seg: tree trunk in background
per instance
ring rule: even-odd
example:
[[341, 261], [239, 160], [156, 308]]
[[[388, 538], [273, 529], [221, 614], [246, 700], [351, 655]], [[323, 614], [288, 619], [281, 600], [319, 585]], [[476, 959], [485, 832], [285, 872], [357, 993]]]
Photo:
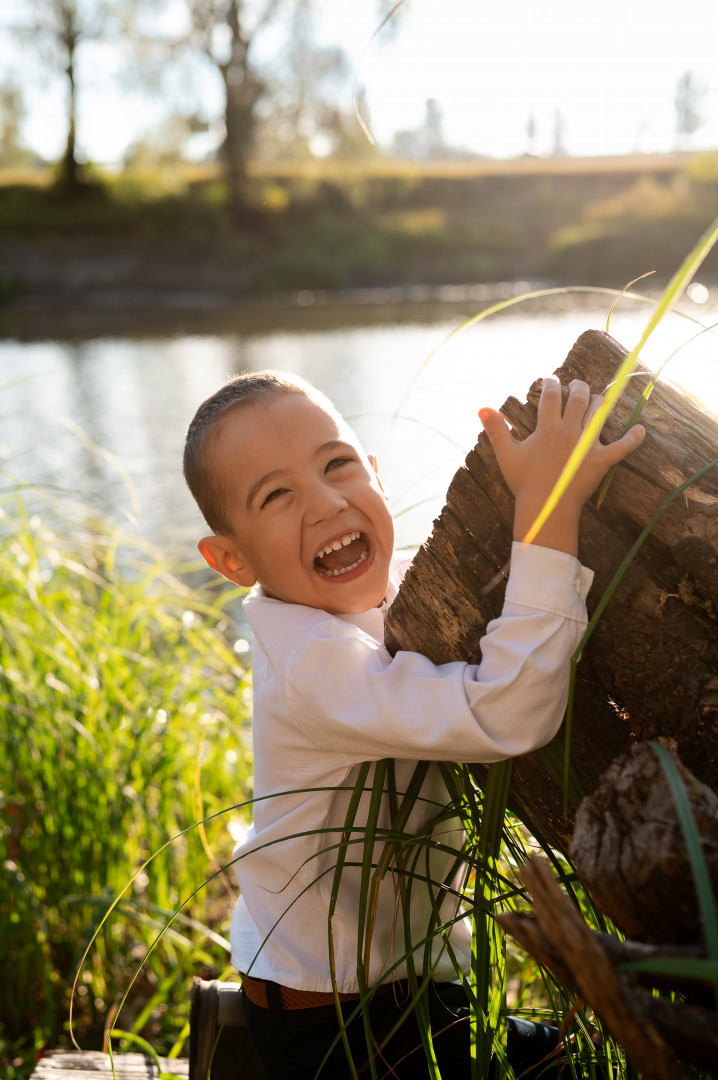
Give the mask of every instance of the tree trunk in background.
[[[684, 764], [706, 785], [718, 790], [718, 515], [718, 467], [707, 472], [662, 514], [602, 615], [578, 667], [571, 748], [572, 764], [584, 793], [593, 791], [609, 763], [636, 741], [663, 736], [674, 738]], [[437, 663], [460, 659], [474, 663], [480, 659], [480, 641], [488, 621], [501, 612], [503, 586], [482, 593], [508, 560], [512, 535], [513, 499], [500, 474], [488, 438], [483, 434], [450, 485], [445, 506], [426, 545], [419, 551], [388, 614], [386, 636], [389, 650], [407, 649], [421, 652]], [[590, 616], [630, 547], [665, 499], [685, 480], [718, 456], [718, 422], [670, 387], [658, 383], [641, 417], [647, 433], [642, 446], [619, 466], [600, 510], [592, 499], [581, 516], [580, 559], [596, 573], [588, 604]], [[552, 749], [515, 759], [511, 802], [530, 826], [535, 822], [566, 851], [573, 825], [564, 818], [562, 789], [545, 768]], [[574, 378], [585, 379], [595, 393], [604, 391], [626, 353], [609, 335], [590, 330], [580, 337], [557, 374], [565, 386]], [[642, 368], [630, 380], [604, 432], [609, 441], [618, 437], [649, 378]], [[535, 426], [540, 386], [532, 385], [525, 405], [511, 397], [502, 408], [518, 435], [523, 439]], [[563, 744], [561, 733], [553, 747], [557, 761]]]
[[76, 195], [81, 187], [78, 163], [76, 157], [77, 106], [76, 67], [77, 52], [81, 34], [77, 10], [73, 3], [61, 2], [56, 7], [58, 23], [58, 40], [64, 53], [65, 71], [68, 83], [67, 136], [66, 146], [61, 161], [60, 181], [66, 192], [71, 195]]
[[236, 224], [242, 224], [248, 208], [247, 189], [247, 167], [255, 133], [255, 108], [263, 89], [263, 84], [252, 72], [248, 56], [251, 40], [244, 37], [240, 17], [239, 0], [232, 0], [228, 7], [227, 22], [231, 37], [231, 53], [229, 62], [219, 66], [226, 92], [225, 118], [226, 136], [224, 147], [227, 174], [228, 196], [231, 213]]
[[66, 146], [62, 159], [62, 183], [68, 192], [76, 193], [80, 187], [78, 164], [76, 158], [76, 89], [74, 73], [74, 48], [69, 53], [66, 72], [69, 85], [68, 132]]

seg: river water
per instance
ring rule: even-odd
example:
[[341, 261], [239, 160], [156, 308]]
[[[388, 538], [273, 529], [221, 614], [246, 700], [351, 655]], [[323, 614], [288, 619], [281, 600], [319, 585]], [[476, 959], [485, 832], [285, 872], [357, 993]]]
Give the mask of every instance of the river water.
[[[207, 531], [182, 481], [180, 464], [185, 430], [198, 404], [235, 371], [272, 367], [300, 374], [322, 389], [353, 424], [366, 448], [378, 454], [382, 479], [396, 515], [399, 546], [415, 546], [424, 539], [443, 503], [446, 486], [480, 431], [476, 410], [485, 403], [499, 407], [509, 394], [523, 398], [532, 381], [559, 366], [576, 338], [587, 328], [605, 328], [610, 295], [573, 293], [542, 300], [526, 300], [454, 334], [463, 323], [487, 305], [468, 292], [450, 294], [445, 302], [337, 304], [315, 303], [310, 295], [300, 294], [299, 303], [246, 306], [195, 327], [107, 331], [101, 318], [78, 335], [44, 321], [41, 337], [28, 332], [0, 339], [0, 450], [4, 458], [2, 486], [7, 490], [20, 481], [37, 486], [40, 504], [50, 495], [56, 514], [72, 504], [99, 506], [111, 515], [122, 517], [174, 557], [192, 557], [196, 539]], [[718, 339], [706, 332], [673, 358], [665, 373], [718, 413]], [[671, 313], [644, 351], [643, 361], [654, 367], [697, 332], [696, 318], [706, 325], [718, 320], [718, 291], [693, 291], [699, 303], [686, 298], [682, 308], [688, 318]], [[650, 315], [651, 307], [624, 298], [612, 316], [611, 332], [627, 349], [636, 343]]]

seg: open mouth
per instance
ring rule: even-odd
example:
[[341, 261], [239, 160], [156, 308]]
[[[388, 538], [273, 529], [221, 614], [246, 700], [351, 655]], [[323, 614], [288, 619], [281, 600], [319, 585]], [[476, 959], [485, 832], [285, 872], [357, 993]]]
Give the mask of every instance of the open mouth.
[[360, 566], [368, 557], [369, 551], [368, 544], [358, 531], [349, 533], [337, 538], [318, 552], [314, 560], [314, 567], [317, 572], [326, 577], [338, 577], [346, 574]]

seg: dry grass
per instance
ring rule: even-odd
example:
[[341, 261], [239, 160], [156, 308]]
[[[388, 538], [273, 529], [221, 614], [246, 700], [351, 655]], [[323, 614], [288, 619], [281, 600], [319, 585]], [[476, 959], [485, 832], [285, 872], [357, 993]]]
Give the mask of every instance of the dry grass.
[[[638, 154], [591, 157], [543, 157], [528, 155], [512, 159], [481, 158], [452, 161], [416, 161], [377, 156], [361, 160], [319, 159], [268, 162], [256, 161], [249, 165], [250, 177], [260, 179], [271, 177], [337, 181], [365, 178], [410, 177], [414, 178], [467, 179], [494, 176], [559, 176], [616, 173], [672, 173], [686, 170], [697, 159], [714, 159], [718, 155], [706, 154], [673, 153], [669, 154]], [[47, 188], [52, 182], [54, 174], [52, 168], [0, 168], [0, 187], [19, 184]], [[179, 162], [171, 167], [181, 186], [220, 179], [223, 167], [217, 162], [195, 163]], [[107, 179], [121, 174], [110, 171]]]

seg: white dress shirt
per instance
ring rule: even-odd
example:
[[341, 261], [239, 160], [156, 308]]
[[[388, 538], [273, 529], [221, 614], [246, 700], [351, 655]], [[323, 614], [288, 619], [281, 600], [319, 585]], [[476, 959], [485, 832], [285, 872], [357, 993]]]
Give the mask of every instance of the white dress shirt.
[[[526, 753], [548, 742], [560, 727], [567, 699], [570, 660], [586, 627], [585, 598], [594, 575], [570, 555], [535, 545], [515, 545], [502, 615], [488, 625], [479, 666], [456, 662], [437, 666], [418, 653], [400, 652], [392, 658], [383, 644], [384, 617], [409, 563], [395, 560], [386, 599], [380, 607], [355, 615], [332, 616], [320, 610], [271, 599], [257, 585], [243, 605], [254, 634], [253, 666], [254, 822], [235, 852], [235, 868], [241, 892], [231, 924], [232, 962], [239, 971], [295, 988], [312, 991], [331, 991], [328, 916], [336, 851], [360, 762], [393, 758], [399, 801], [419, 761], [493, 762]], [[370, 986], [392, 970], [389, 979], [405, 978], [405, 932], [398, 905], [397, 876], [390, 870], [382, 881], [372, 932], [368, 968]], [[357, 991], [357, 928], [361, 869], [346, 865], [331, 926], [338, 991]], [[405, 831], [419, 836], [449, 798], [437, 765], [431, 765]], [[427, 888], [416, 879], [411, 887], [411, 935], [417, 947], [426, 934], [432, 910]], [[451, 930], [451, 944], [463, 970], [470, 969], [471, 935], [467, 920], [457, 919]], [[433, 977], [441, 982], [457, 976], [439, 935], [432, 950]], [[361, 827], [367, 822], [369, 793], [360, 802], [347, 863], [362, 863]], [[463, 836], [458, 818], [438, 825], [432, 839], [458, 851]], [[430, 876], [436, 884], [447, 879], [453, 855], [436, 847], [431, 852]], [[442, 915], [455, 919], [458, 900], [450, 891], [444, 894]], [[426, 876], [426, 844], [422, 846], [416, 873]], [[381, 823], [389, 827], [389, 799], [384, 799]], [[422, 970], [424, 949], [415, 951], [416, 966]]]

